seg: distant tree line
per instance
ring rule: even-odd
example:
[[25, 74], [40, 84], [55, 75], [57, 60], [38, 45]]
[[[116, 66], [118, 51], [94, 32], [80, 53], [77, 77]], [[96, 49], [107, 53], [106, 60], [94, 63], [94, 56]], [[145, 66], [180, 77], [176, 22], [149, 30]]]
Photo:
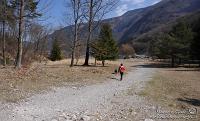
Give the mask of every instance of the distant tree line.
[[0, 34], [1, 40], [1, 50], [2, 58], [0, 58], [3, 62], [3, 65], [6, 66], [10, 61], [14, 61], [15, 67], [17, 68], [21, 68], [22, 64], [32, 60], [34, 58], [36, 58], [36, 55], [42, 55], [44, 51], [45, 43], [47, 38], [44, 37], [46, 37], [48, 33], [44, 27], [39, 24], [35, 21], [33, 21], [34, 18], [38, 18], [42, 15], [37, 11], [39, 1], [35, 0], [1, 0], [0, 3], [0, 18], [1, 36]]
[[[0, 43], [1, 47], [0, 54], [1, 54], [0, 59], [1, 63], [5, 66], [10, 63], [15, 65], [16, 68], [20, 68], [24, 65], [33, 61], [44, 58], [48, 58], [54, 61], [62, 59], [62, 53], [63, 45], [66, 45], [70, 43], [59, 43], [63, 38], [59, 36], [50, 38], [49, 36], [50, 32], [48, 28], [39, 24], [38, 20], [42, 15], [38, 7], [41, 0], [0, 0], [0, 29], [1, 27], [0, 36], [1, 40]], [[87, 23], [87, 37], [85, 37], [85, 60], [84, 65], [89, 65], [89, 56], [91, 55], [92, 51], [91, 47], [93, 43], [92, 39], [94, 30], [100, 26], [100, 22], [104, 17], [106, 13], [110, 12], [115, 5], [117, 0], [69, 0], [71, 1], [66, 0], [69, 4], [68, 8], [72, 11], [69, 11], [72, 16], [70, 16], [70, 20], [73, 22], [69, 24], [73, 26], [72, 29], [73, 37], [71, 38], [71, 42], [67, 49], [70, 48], [71, 52], [71, 66], [73, 66], [75, 62], [75, 58], [77, 63], [80, 56], [80, 51], [82, 47], [80, 40], [82, 40], [80, 31], [82, 24]], [[108, 39], [100, 39], [101, 34], [100, 33], [98, 40], [105, 41], [109, 41], [110, 44], [116, 45], [111, 35], [104, 35], [111, 37]], [[102, 58], [96, 57], [97, 53], [96, 52], [95, 57], [99, 60], [108, 60], [116, 58], [114, 57], [104, 57]], [[112, 31], [109, 25], [105, 31], [110, 32]], [[116, 48], [113, 48], [115, 52]], [[51, 48], [51, 51], [48, 50]], [[51, 42], [51, 44], [48, 43]], [[111, 54], [108, 55], [111, 56]]]
[[172, 27], [172, 28], [168, 33], [164, 33], [154, 36], [154, 38], [150, 40], [150, 45], [149, 49], [150, 53], [151, 56], [155, 56], [159, 58], [166, 59], [171, 59], [171, 66], [174, 67], [176, 63], [177, 64], [181, 64], [183, 60], [189, 61], [190, 60], [200, 60], [200, 18], [196, 20], [191, 24], [185, 21], [184, 19], [180, 21]]

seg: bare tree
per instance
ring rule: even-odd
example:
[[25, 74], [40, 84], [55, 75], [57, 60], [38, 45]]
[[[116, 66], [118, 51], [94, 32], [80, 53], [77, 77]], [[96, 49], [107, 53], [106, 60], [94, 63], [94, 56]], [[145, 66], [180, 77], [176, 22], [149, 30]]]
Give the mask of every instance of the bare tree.
[[41, 15], [37, 13], [36, 10], [38, 3], [37, 1], [33, 0], [16, 0], [12, 2], [13, 7], [17, 8], [16, 9], [18, 24], [18, 46], [16, 62], [16, 66], [17, 68], [21, 68], [22, 59], [23, 45], [24, 28], [25, 26], [25, 19], [32, 18], [30, 19], [37, 17]]
[[99, 26], [100, 21], [102, 20], [105, 15], [106, 14], [111, 11], [114, 6], [115, 6], [118, 1], [119, 0], [86, 0], [85, 13], [86, 13], [85, 15], [85, 19], [88, 24], [88, 36], [86, 42], [86, 48], [85, 61], [84, 65], [87, 66], [89, 65], [89, 61], [90, 47], [90, 43], [92, 35], [92, 33], [95, 29], [98, 25]]
[[83, 13], [82, 9], [84, 4], [83, 0], [73, 0], [69, 1], [71, 2], [71, 9], [73, 13], [72, 16], [73, 14], [73, 37], [71, 49], [71, 63], [70, 65], [71, 67], [74, 66], [74, 62], [76, 50], [77, 46], [79, 46], [78, 41], [79, 41], [79, 37], [80, 25], [81, 25], [83, 21], [82, 22], [83, 18]]
[[24, 9], [25, 7], [24, 0], [22, 0], [20, 1], [19, 12], [19, 26], [18, 24], [19, 29], [18, 32], [19, 30], [18, 37], [18, 49], [17, 53], [18, 51], [17, 56], [16, 67], [21, 68], [22, 55], [23, 43], [22, 45], [23, 39], [23, 34], [24, 20], [23, 15], [24, 17]]
[[42, 39], [45, 35], [45, 31], [43, 27], [40, 25], [36, 23], [32, 23], [30, 27], [29, 32], [30, 40], [34, 45], [33, 51], [34, 55], [38, 54], [40, 47], [39, 49], [40, 43]]
[[45, 27], [37, 23], [33, 22], [34, 23], [29, 23], [31, 24], [27, 27], [26, 28], [25, 36], [24, 39], [25, 43], [23, 49], [23, 60], [24, 58], [26, 62], [32, 62], [27, 60], [28, 59], [32, 59], [32, 61], [34, 60], [38, 60], [42, 61], [41, 60], [45, 55], [44, 51], [45, 53], [47, 46], [47, 37], [49, 33], [48, 29]]
[[125, 56], [127, 58], [130, 56], [134, 56], [135, 52], [134, 48], [129, 44], [122, 44], [120, 48], [120, 54]]

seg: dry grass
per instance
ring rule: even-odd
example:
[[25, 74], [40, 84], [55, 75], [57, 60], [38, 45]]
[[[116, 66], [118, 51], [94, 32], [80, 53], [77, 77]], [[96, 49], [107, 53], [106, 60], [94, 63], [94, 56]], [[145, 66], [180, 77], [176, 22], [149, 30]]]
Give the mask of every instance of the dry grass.
[[178, 108], [185, 108], [189, 106], [196, 106], [200, 105], [200, 95], [200, 73], [199, 69], [181, 68], [172, 68], [174, 69], [166, 68], [160, 68], [157, 72], [153, 79], [149, 82], [145, 90], [140, 93], [140, 95], [146, 96], [151, 99], [162, 104], [164, 106]]
[[[112, 74], [115, 68], [117, 68], [121, 61], [106, 61], [106, 66], [104, 67], [101, 66], [101, 61], [100, 63], [99, 61], [97, 66], [91, 66], [87, 67], [81, 66], [85, 60], [81, 59], [78, 64], [78, 66], [74, 66], [73, 68], [69, 68], [70, 60], [65, 60], [53, 62], [49, 61], [42, 63], [33, 63], [30, 67], [19, 70], [14, 69], [14, 67], [1, 68], [0, 71], [0, 101], [3, 102], [16, 102], [20, 100], [30, 96], [36, 93], [38, 93], [51, 89], [51, 87], [56, 87], [72, 85], [78, 86], [104, 82], [113, 76]], [[132, 61], [128, 60], [124, 61], [123, 61], [127, 66], [131, 65]], [[94, 65], [94, 63], [89, 63], [91, 64], [89, 65]], [[91, 62], [95, 61], [91, 59]]]

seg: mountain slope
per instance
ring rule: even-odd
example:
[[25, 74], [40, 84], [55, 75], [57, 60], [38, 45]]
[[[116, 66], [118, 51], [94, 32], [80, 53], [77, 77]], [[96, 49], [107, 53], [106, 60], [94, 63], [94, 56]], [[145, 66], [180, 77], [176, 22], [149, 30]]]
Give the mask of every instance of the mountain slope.
[[[112, 26], [113, 30], [113, 34], [118, 42], [121, 43], [125, 43], [129, 41], [133, 41], [140, 37], [140, 36], [150, 32], [168, 24], [176, 20], [176, 19], [192, 13], [196, 12], [200, 10], [200, 0], [162, 0], [162, 1], [152, 6], [144, 8], [133, 10], [127, 12], [121, 16], [104, 20], [101, 22], [106, 23], [110, 23]], [[65, 35], [61, 35], [66, 38], [70, 38], [72, 28], [71, 27], [73, 26], [69, 26], [57, 31], [52, 35], [54, 35], [57, 33], [62, 33]], [[85, 24], [84, 23], [82, 32], [84, 36], [85, 35], [87, 34], [87, 25]], [[96, 35], [99, 29], [97, 28], [95, 32]], [[64, 40], [67, 41], [69, 40]]]
[[173, 21], [178, 18], [188, 14], [192, 12], [196, 12], [196, 11], [200, 10], [200, 0], [164, 0], [159, 3], [153, 6], [137, 10], [130, 11], [126, 13], [122, 16], [118, 18], [121, 24], [126, 23], [126, 24], [127, 25], [123, 26], [118, 25], [120, 24], [114, 25], [113, 32], [116, 33], [121, 36], [118, 37], [119, 42], [123, 42], [128, 40], [131, 39], [136, 38], [140, 35], [144, 33], [146, 33], [164, 24], [166, 24], [171, 21]]

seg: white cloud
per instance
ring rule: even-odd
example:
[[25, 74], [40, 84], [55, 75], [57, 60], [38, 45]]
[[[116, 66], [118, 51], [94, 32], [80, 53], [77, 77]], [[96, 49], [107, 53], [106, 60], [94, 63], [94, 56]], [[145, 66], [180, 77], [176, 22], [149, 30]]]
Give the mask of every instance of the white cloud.
[[116, 12], [118, 16], [120, 16], [126, 12], [128, 11], [128, 7], [127, 4], [123, 4], [123, 5], [117, 7]]
[[151, 5], [152, 5], [156, 4], [160, 2], [160, 0], [156, 0], [158, 1], [154, 1]]
[[120, 4], [119, 5], [116, 9], [115, 13], [119, 16], [120, 16], [129, 10], [131, 10], [144, 7], [148, 6], [153, 5], [161, 1], [162, 0], [120, 0]]
[[120, 0], [123, 2], [129, 2], [129, 4], [137, 4], [144, 3], [146, 1], [144, 0]]
[[129, 6], [132, 5], [136, 5], [141, 4], [145, 2], [145, 0], [121, 0], [121, 2], [122, 4], [117, 7], [116, 10], [116, 14], [119, 16], [123, 14], [129, 10]]

